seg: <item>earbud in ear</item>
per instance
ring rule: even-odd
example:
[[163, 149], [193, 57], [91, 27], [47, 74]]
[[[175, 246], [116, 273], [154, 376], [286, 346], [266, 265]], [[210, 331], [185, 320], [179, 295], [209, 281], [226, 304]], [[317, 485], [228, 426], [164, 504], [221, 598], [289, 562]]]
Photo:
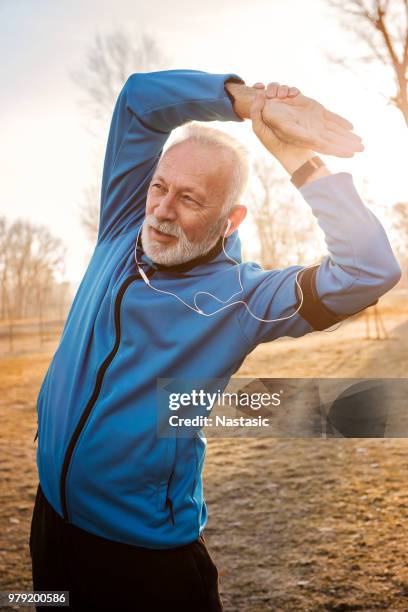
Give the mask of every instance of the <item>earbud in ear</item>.
[[227, 227], [225, 231], [224, 236], [226, 235], [230, 228], [232, 224], [232, 222], [229, 218], [228, 221]]

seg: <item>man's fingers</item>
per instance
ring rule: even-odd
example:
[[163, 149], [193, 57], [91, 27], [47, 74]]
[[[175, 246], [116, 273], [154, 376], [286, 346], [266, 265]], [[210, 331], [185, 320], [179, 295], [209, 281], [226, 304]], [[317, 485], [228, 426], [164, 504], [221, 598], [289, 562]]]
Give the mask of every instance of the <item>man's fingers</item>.
[[333, 142], [325, 138], [321, 138], [318, 145], [309, 147], [317, 152], [338, 157], [347, 158], [353, 157], [356, 152], [355, 148], [349, 146], [342, 143], [337, 142]]
[[[270, 82], [266, 87], [266, 96], [268, 99], [277, 98], [281, 99], [288, 98], [293, 98], [299, 95], [300, 91], [297, 87], [290, 87], [286, 85], [280, 85], [279, 82]], [[256, 89], [264, 89], [265, 85], [260, 82], [256, 82], [252, 87]]]
[[316, 152], [337, 157], [344, 158], [351, 158], [353, 157], [355, 153], [350, 151], [341, 149], [332, 146], [328, 146], [321, 150], [316, 150]]
[[288, 97], [293, 98], [297, 96], [300, 92], [299, 88], [294, 87], [290, 87], [286, 85], [281, 85], [277, 82], [272, 82], [267, 85], [266, 94], [267, 98], [276, 98], [283, 99]]
[[363, 145], [361, 137], [347, 129], [340, 127], [337, 123], [328, 120], [324, 122], [324, 137], [332, 143], [343, 143], [347, 148], [352, 147], [355, 152], [360, 152], [364, 150], [364, 145]]
[[272, 82], [268, 84], [266, 90], [266, 94], [267, 98], [275, 98], [277, 95], [278, 89], [280, 86], [281, 85], [277, 82]]
[[278, 89], [278, 93], [277, 96], [279, 99], [283, 99], [287, 97], [288, 95], [289, 88], [285, 85], [281, 85]]
[[312, 149], [314, 152], [346, 158], [352, 157], [356, 151], [355, 145], [351, 146], [349, 143], [339, 142], [335, 140], [327, 139], [326, 134], [322, 135], [318, 134], [311, 134], [310, 131], [296, 124], [286, 124], [279, 128], [275, 129], [277, 136], [283, 141], [293, 145]]
[[349, 150], [355, 152], [360, 152], [364, 151], [364, 147], [361, 140], [358, 136], [352, 134], [348, 136], [340, 135], [336, 132], [335, 132], [329, 130], [324, 132], [323, 138], [329, 143], [341, 147], [342, 149]]
[[340, 127], [337, 123], [334, 122], [329, 120], [325, 120], [324, 123], [325, 129], [327, 129], [340, 135], [341, 136], [352, 136], [361, 140], [361, 138], [353, 132], [352, 132], [347, 128], [346, 130], [344, 127]]
[[353, 125], [347, 120], [341, 116], [326, 109], [324, 109], [323, 112], [324, 118], [332, 122], [333, 122], [339, 126], [349, 130], [353, 130]]
[[297, 88], [295, 87], [291, 87], [289, 88], [288, 97], [296, 97], [300, 92], [301, 91]]

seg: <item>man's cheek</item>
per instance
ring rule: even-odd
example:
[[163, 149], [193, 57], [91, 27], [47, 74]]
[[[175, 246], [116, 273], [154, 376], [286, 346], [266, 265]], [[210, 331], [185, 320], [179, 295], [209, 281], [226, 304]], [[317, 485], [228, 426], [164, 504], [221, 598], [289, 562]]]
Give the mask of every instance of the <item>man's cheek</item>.
[[190, 242], [194, 243], [198, 243], [203, 240], [206, 235], [208, 231], [209, 224], [200, 219], [198, 220], [194, 220], [194, 221], [184, 225], [184, 227], [182, 226], [185, 236]]
[[150, 198], [148, 197], [146, 201], [145, 210], [146, 215], [148, 215], [152, 213], [153, 206]]

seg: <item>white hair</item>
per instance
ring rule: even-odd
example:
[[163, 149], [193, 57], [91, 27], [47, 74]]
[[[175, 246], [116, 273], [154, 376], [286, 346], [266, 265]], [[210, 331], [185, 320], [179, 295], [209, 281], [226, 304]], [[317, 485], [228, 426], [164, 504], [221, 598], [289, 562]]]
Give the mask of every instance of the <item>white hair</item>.
[[238, 204], [246, 189], [249, 175], [249, 163], [247, 150], [238, 140], [223, 131], [205, 126], [195, 123], [190, 123], [184, 127], [182, 134], [169, 145], [165, 152], [169, 150], [173, 147], [185, 141], [193, 141], [214, 147], [223, 153], [233, 161], [233, 173], [226, 199], [222, 209], [222, 214], [228, 214], [234, 205]]

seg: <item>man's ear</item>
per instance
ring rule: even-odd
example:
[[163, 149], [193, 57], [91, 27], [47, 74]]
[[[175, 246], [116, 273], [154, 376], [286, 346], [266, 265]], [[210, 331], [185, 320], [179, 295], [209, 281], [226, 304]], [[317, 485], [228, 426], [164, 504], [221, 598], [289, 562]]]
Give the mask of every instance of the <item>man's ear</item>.
[[231, 222], [229, 229], [225, 233], [225, 237], [227, 237], [233, 233], [239, 226], [245, 218], [247, 213], [247, 206], [239, 204], [234, 206], [231, 211], [229, 215], [229, 219]]

